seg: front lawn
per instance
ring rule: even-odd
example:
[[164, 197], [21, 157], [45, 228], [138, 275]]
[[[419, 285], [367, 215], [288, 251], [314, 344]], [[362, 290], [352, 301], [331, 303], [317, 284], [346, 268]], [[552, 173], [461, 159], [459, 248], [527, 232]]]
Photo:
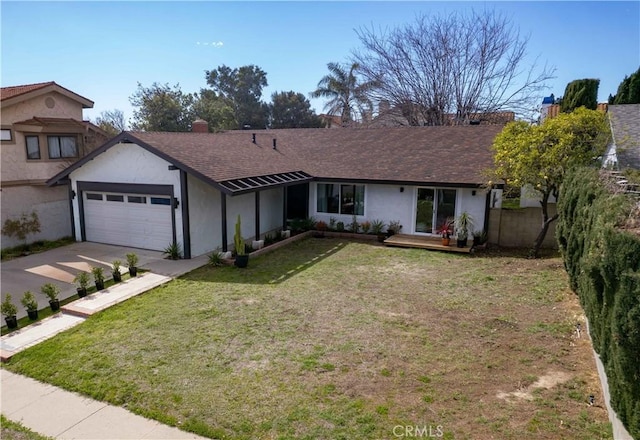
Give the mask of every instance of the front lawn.
[[[212, 438], [249, 439], [390, 439], [417, 433], [460, 439], [511, 439], [532, 438], [559, 439], [612, 438], [588, 339], [576, 337], [575, 327], [583, 318], [575, 296], [569, 291], [560, 258], [533, 260], [503, 254], [464, 256], [420, 250], [390, 248], [341, 240], [310, 238], [252, 260], [246, 270], [229, 267], [199, 269], [182, 278], [89, 318], [85, 323], [15, 356], [5, 367], [10, 369]], [[588, 395], [596, 396], [596, 405], [588, 406]]]

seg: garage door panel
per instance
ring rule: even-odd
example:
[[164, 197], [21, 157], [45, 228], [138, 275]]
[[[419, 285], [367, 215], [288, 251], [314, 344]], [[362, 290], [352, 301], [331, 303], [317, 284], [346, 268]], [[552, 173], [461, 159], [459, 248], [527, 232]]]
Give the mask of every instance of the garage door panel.
[[121, 202], [107, 201], [106, 193], [103, 193], [103, 200], [87, 200], [85, 195], [84, 206], [85, 232], [87, 241], [91, 241], [157, 250], [163, 250], [172, 242], [173, 232], [170, 206], [150, 204], [151, 195], [140, 195], [146, 198], [146, 203], [140, 203], [128, 202], [128, 195], [109, 193], [111, 199], [124, 200]]

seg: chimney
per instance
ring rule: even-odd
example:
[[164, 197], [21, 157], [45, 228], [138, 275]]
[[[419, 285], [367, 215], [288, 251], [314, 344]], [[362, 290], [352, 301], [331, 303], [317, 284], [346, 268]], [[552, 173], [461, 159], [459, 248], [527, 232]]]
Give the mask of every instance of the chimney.
[[197, 133], [207, 133], [209, 132], [208, 125], [207, 121], [199, 118], [192, 123], [192, 132]]

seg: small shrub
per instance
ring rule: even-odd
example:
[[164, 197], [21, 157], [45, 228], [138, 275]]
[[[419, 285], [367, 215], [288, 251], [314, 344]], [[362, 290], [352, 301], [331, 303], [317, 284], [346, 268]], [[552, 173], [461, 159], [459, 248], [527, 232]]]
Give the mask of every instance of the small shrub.
[[401, 231], [402, 227], [402, 226], [399, 221], [391, 221], [388, 226], [387, 229], [388, 232], [393, 234], [397, 234]]
[[335, 217], [330, 217], [330, 218], [328, 226], [330, 231], [336, 230], [336, 223], [337, 221]]
[[27, 311], [34, 311], [38, 310], [38, 304], [36, 299], [31, 291], [26, 291], [23, 296], [21, 300], [22, 305], [24, 306]]
[[177, 242], [173, 242], [164, 249], [163, 254], [168, 256], [170, 260], [177, 260], [181, 258], [182, 258], [182, 252], [181, 245]]
[[17, 308], [14, 303], [13, 305], [11, 294], [7, 294], [5, 298], [0, 305], [0, 312], [1, 312], [3, 316], [7, 317], [14, 316], [17, 314]]
[[74, 279], [74, 281], [80, 289], [81, 288], [85, 289], [88, 287], [89, 281], [89, 273], [85, 271], [82, 271], [78, 273], [78, 274]]
[[303, 231], [308, 231], [312, 230], [316, 228], [317, 221], [312, 217], [308, 217], [302, 221], [302, 227]]
[[382, 220], [376, 219], [371, 222], [371, 230], [372, 234], [377, 234], [375, 235], [382, 234], [382, 233], [386, 225], [385, 224]]
[[265, 234], [264, 239], [264, 243], [265, 247], [270, 245], [276, 242], [277, 241], [277, 237], [273, 235], [269, 234]]
[[[224, 265], [224, 261], [220, 252], [216, 251], [214, 251], [209, 255], [208, 259], [208, 263], [213, 266], [216, 267], [220, 267]], [[265, 244], [266, 242], [266, 235], [265, 237]]]
[[336, 223], [336, 231], [341, 232], [343, 232], [345, 230], [345, 226], [343, 222], [342, 223], [341, 221]]
[[93, 276], [94, 280], [96, 284], [104, 283], [104, 269], [101, 267], [97, 267], [97, 266], [91, 268], [91, 272]]
[[364, 234], [368, 234], [370, 232], [371, 228], [371, 223], [368, 221], [366, 221], [360, 224], [362, 231]]
[[328, 224], [323, 221], [318, 221], [316, 224], [315, 229], [322, 232], [326, 231], [328, 228]]
[[41, 292], [51, 300], [56, 300], [60, 292], [60, 288], [56, 285], [52, 283], [45, 283], [41, 288]]
[[360, 227], [359, 223], [358, 223], [355, 215], [354, 215], [350, 224], [349, 223], [349, 228], [350, 232], [354, 233], [358, 233], [360, 228]]
[[127, 265], [130, 267], [138, 267], [136, 266], [138, 263], [138, 256], [134, 253], [127, 253], [126, 255]]

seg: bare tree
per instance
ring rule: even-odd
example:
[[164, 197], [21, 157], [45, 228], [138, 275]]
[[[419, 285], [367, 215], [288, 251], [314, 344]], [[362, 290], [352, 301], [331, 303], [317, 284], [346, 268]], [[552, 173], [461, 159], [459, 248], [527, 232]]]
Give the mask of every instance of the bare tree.
[[[449, 123], [462, 124], [468, 123], [471, 115], [509, 110], [523, 117], [535, 110], [546, 81], [552, 78], [553, 70], [543, 69], [538, 71], [536, 64], [525, 66], [527, 39], [522, 37], [506, 18], [493, 12], [480, 13], [472, 12], [467, 15], [456, 13], [445, 16], [418, 16], [414, 23], [388, 30], [365, 28], [356, 31], [364, 47], [353, 52], [353, 61], [360, 66], [359, 72], [365, 80], [379, 85], [370, 95], [373, 100], [389, 102], [392, 108], [399, 109], [410, 125], [444, 125]], [[448, 114], [455, 114], [453, 122]]]
[[121, 132], [126, 130], [126, 124], [124, 115], [122, 111], [118, 109], [113, 109], [115, 110], [103, 111], [96, 119], [96, 125], [98, 126], [110, 135], [115, 136]]

